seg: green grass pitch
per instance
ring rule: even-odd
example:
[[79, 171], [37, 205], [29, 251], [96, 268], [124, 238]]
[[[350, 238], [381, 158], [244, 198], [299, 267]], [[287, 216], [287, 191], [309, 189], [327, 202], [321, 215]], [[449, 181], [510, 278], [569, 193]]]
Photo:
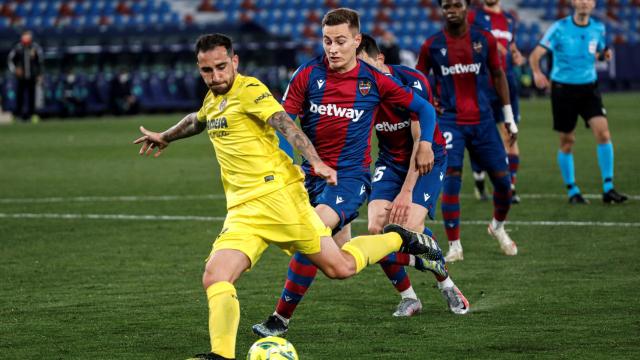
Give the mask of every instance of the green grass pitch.
[[[206, 135], [172, 144], [159, 159], [141, 158], [132, 142], [138, 135], [138, 125], [161, 131], [180, 119], [181, 114], [69, 121], [46, 121], [37, 125], [0, 126], [0, 359], [182, 359], [208, 349], [207, 308], [200, 280], [203, 265], [226, 212], [216, 161]], [[450, 265], [451, 276], [470, 301], [473, 309], [467, 316], [451, 315], [436, 288], [433, 276], [410, 270], [410, 276], [424, 306], [422, 315], [401, 320], [390, 316], [400, 298], [376, 265], [349, 281], [331, 281], [320, 275], [295, 314], [288, 339], [295, 345], [302, 359], [415, 359], [522, 358], [615, 359], [640, 357], [640, 235], [640, 149], [639, 94], [605, 94], [615, 149], [615, 186], [634, 197], [622, 206], [605, 206], [599, 199], [601, 188], [593, 135], [579, 122], [575, 151], [578, 183], [585, 194], [593, 194], [590, 206], [569, 207], [555, 159], [558, 140], [552, 129], [548, 99], [522, 101], [521, 154], [518, 190], [524, 201], [512, 207], [508, 229], [519, 246], [518, 257], [503, 257], [496, 242], [485, 233], [493, 206], [473, 200], [468, 167], [465, 171], [462, 200], [462, 237], [466, 260]], [[236, 356], [243, 358], [255, 338], [249, 327], [272, 313], [286, 275], [288, 257], [273, 247], [265, 253], [260, 263], [237, 283], [241, 314]], [[354, 225], [354, 235], [366, 232], [364, 216]], [[440, 239], [445, 239], [441, 222], [431, 224]]]

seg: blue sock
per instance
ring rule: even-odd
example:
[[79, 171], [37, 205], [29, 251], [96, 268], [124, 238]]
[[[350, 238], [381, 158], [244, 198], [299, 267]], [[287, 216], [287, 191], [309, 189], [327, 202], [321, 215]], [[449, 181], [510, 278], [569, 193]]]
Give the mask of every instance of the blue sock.
[[613, 146], [611, 142], [603, 144], [598, 144], [597, 148], [598, 162], [601, 174], [603, 181], [603, 192], [607, 192], [613, 188], [614, 161], [614, 157]]
[[559, 150], [557, 156], [557, 160], [564, 182], [567, 187], [569, 197], [580, 193], [580, 189], [576, 186], [575, 181], [575, 175], [573, 153], [565, 153]]

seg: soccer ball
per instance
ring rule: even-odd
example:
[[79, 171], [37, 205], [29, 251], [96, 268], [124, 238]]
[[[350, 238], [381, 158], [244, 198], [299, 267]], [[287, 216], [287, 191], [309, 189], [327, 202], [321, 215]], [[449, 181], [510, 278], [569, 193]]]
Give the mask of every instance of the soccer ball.
[[283, 338], [272, 336], [261, 338], [252, 345], [247, 355], [247, 360], [297, 360], [299, 359], [296, 351], [292, 344]]

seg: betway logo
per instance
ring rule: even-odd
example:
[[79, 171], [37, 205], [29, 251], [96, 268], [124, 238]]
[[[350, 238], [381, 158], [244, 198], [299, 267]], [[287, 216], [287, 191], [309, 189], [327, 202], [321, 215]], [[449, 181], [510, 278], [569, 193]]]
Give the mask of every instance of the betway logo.
[[403, 129], [410, 126], [410, 122], [411, 121], [407, 120], [400, 123], [391, 124], [387, 122], [384, 122], [376, 124], [375, 127], [376, 130], [382, 132], [394, 132], [398, 130]]
[[441, 65], [441, 71], [443, 76], [461, 74], [472, 73], [479, 74], [481, 67], [481, 63], [475, 63], [471, 64], [457, 64], [452, 66], [446, 67]]
[[316, 114], [331, 116], [342, 117], [351, 119], [351, 121], [356, 122], [359, 120], [364, 113], [364, 110], [356, 110], [352, 108], [345, 108], [339, 107], [335, 104], [319, 105], [312, 102], [309, 111]]
[[491, 30], [492, 35], [498, 39], [503, 39], [507, 41], [507, 42], [511, 42], [513, 35], [511, 32], [497, 29], [492, 29], [494, 30]]

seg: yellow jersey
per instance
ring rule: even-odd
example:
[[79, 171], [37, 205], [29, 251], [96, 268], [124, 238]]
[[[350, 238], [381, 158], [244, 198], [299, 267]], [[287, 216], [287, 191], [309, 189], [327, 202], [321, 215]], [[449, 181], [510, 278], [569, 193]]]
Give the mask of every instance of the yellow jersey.
[[304, 179], [301, 169], [292, 163], [291, 158], [279, 148], [279, 141], [274, 128], [266, 122], [274, 113], [284, 110], [278, 101], [276, 101], [266, 86], [256, 78], [237, 74], [231, 89], [224, 95], [215, 95], [209, 90], [204, 100], [203, 105], [197, 114], [198, 121], [206, 122], [209, 137], [213, 145], [220, 168], [228, 209], [245, 202], [280, 189], [293, 182]]

